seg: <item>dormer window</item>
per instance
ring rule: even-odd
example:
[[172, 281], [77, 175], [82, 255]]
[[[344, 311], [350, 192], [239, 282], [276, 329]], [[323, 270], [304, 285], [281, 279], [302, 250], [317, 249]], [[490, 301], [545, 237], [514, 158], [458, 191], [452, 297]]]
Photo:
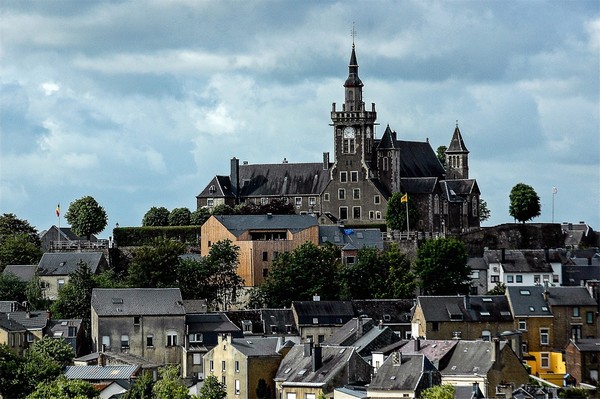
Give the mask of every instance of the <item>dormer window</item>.
[[216, 189], [214, 185], [211, 185], [209, 188], [209, 193], [213, 194], [214, 193], [216, 192]]

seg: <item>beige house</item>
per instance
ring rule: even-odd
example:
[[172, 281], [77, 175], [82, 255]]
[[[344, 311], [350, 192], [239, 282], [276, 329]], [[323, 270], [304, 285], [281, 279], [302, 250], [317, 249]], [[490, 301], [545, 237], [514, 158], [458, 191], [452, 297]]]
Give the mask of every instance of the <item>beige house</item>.
[[259, 286], [268, 274], [274, 259], [281, 253], [290, 252], [308, 241], [319, 245], [319, 230], [316, 217], [307, 215], [213, 215], [201, 226], [201, 256], [207, 256], [213, 243], [228, 240], [240, 248], [238, 273], [244, 280], [247, 287]]
[[95, 288], [92, 293], [91, 330], [93, 349], [99, 352], [104, 351], [136, 355], [156, 364], [182, 364], [182, 348], [185, 331], [185, 312], [179, 288], [143, 288], [103, 289]]
[[258, 399], [257, 389], [261, 384], [265, 389], [265, 398], [275, 398], [275, 390], [273, 379], [284, 354], [289, 350], [284, 344], [283, 337], [256, 337], [232, 338], [232, 334], [224, 334], [219, 336], [217, 345], [204, 356], [204, 364], [205, 376], [212, 375], [225, 385], [228, 398], [253, 399]]
[[26, 337], [27, 333], [27, 329], [21, 324], [10, 318], [10, 313], [0, 313], [0, 344], [6, 345], [10, 350], [19, 355], [22, 355], [27, 345]]

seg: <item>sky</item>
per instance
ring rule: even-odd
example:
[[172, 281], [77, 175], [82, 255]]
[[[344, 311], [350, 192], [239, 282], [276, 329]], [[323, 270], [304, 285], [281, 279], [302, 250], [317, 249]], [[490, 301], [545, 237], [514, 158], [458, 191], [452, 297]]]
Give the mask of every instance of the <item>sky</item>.
[[541, 199], [541, 215], [532, 222], [585, 222], [600, 231], [600, 3], [596, 1], [457, 1], [205, 1], [197, 0], [51, 1], [1, 0], [0, 5], [0, 213], [14, 213], [41, 231], [58, 224], [56, 205], [61, 203], [61, 226], [68, 225], [63, 216], [72, 201], [90, 194], [108, 213], [108, 227], [99, 236], [108, 239], [114, 226], [140, 226], [144, 214], [153, 206], [196, 208], [196, 197], [214, 175], [227, 175], [232, 156], [251, 163], [321, 162], [323, 152], [334, 153], [330, 114], [332, 103], [342, 104], [350, 54], [354, 39], [366, 106], [376, 103], [379, 126], [375, 135], [380, 138], [388, 124], [402, 140], [429, 141], [434, 149], [449, 145], [457, 120], [469, 152], [470, 177], [476, 179], [492, 216], [483, 226], [514, 222], [508, 211], [510, 189], [519, 182], [532, 186]]

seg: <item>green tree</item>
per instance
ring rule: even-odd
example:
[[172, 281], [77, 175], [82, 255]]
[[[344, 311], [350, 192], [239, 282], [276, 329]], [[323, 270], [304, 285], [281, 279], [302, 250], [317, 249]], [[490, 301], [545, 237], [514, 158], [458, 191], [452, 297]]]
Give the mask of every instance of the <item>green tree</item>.
[[170, 226], [189, 226], [191, 223], [191, 211], [187, 208], [184, 207], [180, 208], [176, 208], [171, 211], [168, 217], [168, 222]]
[[185, 252], [185, 245], [177, 241], [171, 240], [164, 238], [156, 238], [151, 246], [144, 246], [137, 249], [133, 252], [133, 257], [129, 268], [127, 280], [129, 286], [144, 288], [169, 287], [174, 286], [177, 278], [176, 272], [179, 262], [179, 256]]
[[439, 385], [428, 388], [422, 391], [420, 398], [423, 399], [454, 399], [455, 395], [455, 390], [454, 386], [447, 384]]
[[27, 353], [29, 355], [34, 354], [38, 354], [42, 356], [47, 357], [56, 362], [59, 366], [63, 367], [72, 364], [75, 354], [71, 345], [67, 341], [62, 338], [58, 339], [46, 336], [34, 343], [29, 349]]
[[235, 214], [235, 213], [234, 209], [230, 206], [226, 204], [220, 204], [215, 206], [212, 210], [211, 214], [214, 215], [230, 215]]
[[334, 245], [328, 245], [319, 247], [308, 241], [291, 252], [281, 254], [274, 260], [269, 274], [260, 288], [269, 306], [276, 307], [289, 307], [292, 301], [305, 300], [311, 300], [314, 294], [318, 294], [324, 299], [331, 300], [339, 298], [339, 288], [337, 278], [340, 265], [339, 260], [339, 251]]
[[29, 399], [72, 399], [99, 398], [99, 392], [95, 389], [93, 385], [88, 382], [81, 380], [74, 380], [68, 379], [63, 376], [61, 376], [55, 380], [48, 383], [40, 383], [32, 393], [26, 397]]
[[0, 274], [0, 301], [15, 301], [22, 302], [27, 299], [27, 283], [21, 280], [13, 274]]
[[415, 275], [411, 270], [411, 264], [410, 260], [406, 254], [402, 252], [397, 244], [393, 243], [383, 255], [384, 264], [388, 267], [388, 271], [387, 278], [383, 284], [379, 284], [379, 288], [376, 292], [376, 298], [399, 298], [406, 299], [415, 297], [415, 292], [417, 285]]
[[216, 299], [216, 294], [210, 285], [210, 281], [212, 276], [212, 269], [210, 263], [202, 259], [197, 259], [186, 258], [179, 260], [176, 273], [177, 279], [176, 285], [180, 288], [183, 299], [206, 299], [210, 303]]
[[17, 398], [23, 396], [23, 386], [20, 374], [24, 364], [25, 359], [14, 352], [5, 344], [0, 344], [0, 397], [7, 398]]
[[45, 299], [43, 293], [41, 281], [37, 270], [32, 279], [27, 283], [26, 290], [26, 299], [29, 305], [31, 310], [42, 309], [48, 309], [50, 306], [50, 300]]
[[79, 236], [83, 236], [90, 240], [92, 235], [102, 232], [106, 227], [108, 220], [107, 215], [103, 207], [99, 205], [97, 201], [92, 196], [85, 196], [72, 202], [69, 206], [65, 218], [70, 224], [73, 232]]
[[196, 225], [200, 226], [204, 224], [208, 219], [211, 215], [210, 211], [206, 208], [201, 208], [191, 213], [190, 220], [191, 225]]
[[169, 215], [170, 213], [168, 209], [164, 207], [151, 207], [146, 213], [143, 218], [142, 222], [142, 226], [169, 226]]
[[152, 391], [154, 383], [151, 373], [145, 371], [141, 376], [137, 378], [133, 384], [130, 389], [121, 396], [121, 399], [152, 399]]
[[589, 394], [587, 390], [583, 388], [578, 388], [574, 387], [572, 388], [560, 389], [558, 393], [558, 397], [560, 398], [571, 399], [582, 398], [584, 399], [589, 397]]
[[[407, 201], [402, 203], [403, 194], [398, 192], [392, 194], [390, 200], [388, 201], [386, 219], [387, 225], [390, 229], [395, 230], [407, 231], [409, 229], [414, 231], [419, 219], [419, 213], [417, 208], [411, 199], [410, 195], [407, 195]], [[409, 227], [407, 225], [407, 214], [406, 210], [408, 206]]]
[[160, 378], [154, 384], [152, 389], [153, 399], [188, 399], [189, 397], [188, 390], [181, 379], [179, 373], [179, 366], [166, 366], [159, 369]]
[[486, 201], [481, 198], [479, 198], [479, 218], [481, 222], [485, 221], [489, 219], [491, 215], [491, 211], [489, 209]]
[[226, 398], [227, 394], [225, 386], [218, 381], [217, 376], [209, 375], [205, 380], [200, 390], [199, 399], [222, 399]]
[[19, 233], [20, 234], [4, 236], [0, 239], [0, 271], [1, 273], [8, 264], [26, 265], [37, 264], [41, 258], [43, 253], [39, 247], [32, 243], [27, 234]]
[[4, 213], [0, 218], [0, 243], [6, 236], [13, 236], [23, 234], [27, 235], [27, 240], [39, 248], [40, 246], [40, 240], [38, 232], [35, 228], [30, 225], [28, 221], [17, 218], [17, 216], [11, 213]]
[[[62, 366], [51, 357], [41, 350], [33, 350], [31, 349], [26, 352], [25, 361], [19, 373], [22, 384], [21, 388], [22, 390], [21, 398], [34, 391], [38, 384], [48, 384], [55, 380], [62, 372]], [[56, 355], [60, 358], [62, 356]]]
[[451, 295], [467, 293], [470, 282], [470, 276], [471, 270], [467, 263], [467, 254], [465, 246], [463, 242], [453, 237], [429, 239], [418, 249], [414, 271], [419, 279], [419, 284], [422, 290], [425, 295]]
[[540, 198], [532, 187], [523, 183], [517, 183], [512, 189], [509, 196], [510, 201], [509, 210], [510, 216], [519, 221], [524, 223], [540, 215], [541, 209]]
[[239, 247], [232, 244], [231, 240], [223, 240], [212, 245], [207, 256], [204, 260], [208, 265], [211, 271], [211, 276], [208, 283], [214, 295], [212, 307], [222, 310], [226, 310], [236, 301], [245, 282], [237, 273], [237, 269], [239, 265]]
[[437, 157], [440, 162], [444, 167], [446, 166], [446, 162], [445, 153], [447, 149], [447, 147], [442, 145], [437, 148]]
[[386, 281], [389, 270], [388, 266], [385, 262], [382, 253], [377, 248], [369, 247], [364, 247], [358, 251], [356, 261], [352, 264], [347, 264], [340, 267], [340, 275], [341, 297], [347, 299], [372, 299], [381, 288], [382, 283]]
[[506, 290], [506, 286], [505, 284], [501, 282], [497, 282], [493, 289], [486, 292], [486, 295], [505, 295]]

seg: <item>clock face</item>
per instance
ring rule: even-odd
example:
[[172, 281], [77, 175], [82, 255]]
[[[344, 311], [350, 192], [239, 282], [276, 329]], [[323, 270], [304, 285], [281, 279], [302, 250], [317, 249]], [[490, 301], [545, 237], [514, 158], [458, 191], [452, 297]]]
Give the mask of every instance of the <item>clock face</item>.
[[355, 134], [355, 129], [352, 127], [346, 127], [345, 129], [344, 127], [343, 134], [344, 138], [354, 138]]

